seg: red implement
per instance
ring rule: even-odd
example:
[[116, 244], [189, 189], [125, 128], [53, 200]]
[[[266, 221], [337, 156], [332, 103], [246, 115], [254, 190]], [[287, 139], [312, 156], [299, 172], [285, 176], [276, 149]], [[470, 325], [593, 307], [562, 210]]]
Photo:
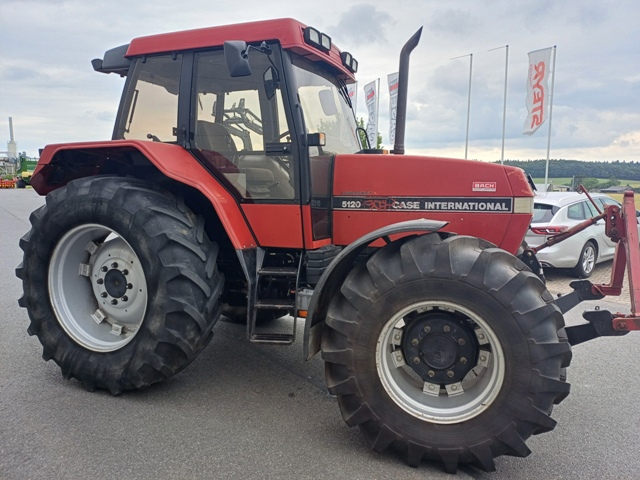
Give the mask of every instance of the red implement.
[[627, 271], [631, 304], [631, 314], [627, 315], [620, 313], [616, 313], [612, 321], [614, 330], [623, 331], [640, 330], [640, 317], [638, 316], [637, 305], [640, 305], [640, 251], [634, 195], [632, 191], [625, 191], [624, 196], [622, 210], [616, 205], [611, 205], [606, 208], [606, 232], [617, 244], [611, 274], [611, 280], [609, 284], [592, 285], [592, 290], [603, 295], [620, 295], [624, 278], [625, 268]]

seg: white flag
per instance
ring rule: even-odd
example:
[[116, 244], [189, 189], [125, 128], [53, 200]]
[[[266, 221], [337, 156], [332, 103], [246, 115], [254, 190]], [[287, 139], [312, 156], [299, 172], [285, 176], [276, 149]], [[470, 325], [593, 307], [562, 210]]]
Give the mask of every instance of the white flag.
[[357, 110], [357, 88], [358, 82], [355, 82], [355, 83], [347, 85], [347, 89], [348, 95], [350, 99], [354, 113], [354, 115]]
[[364, 86], [365, 98], [368, 115], [368, 119], [366, 129], [368, 139], [371, 148], [376, 148], [377, 144], [377, 136], [378, 130], [377, 126], [378, 122], [378, 89], [379, 79]]
[[529, 70], [527, 82], [527, 95], [526, 102], [528, 113], [523, 129], [523, 134], [531, 135], [548, 119], [549, 97], [548, 81], [550, 74], [550, 62], [552, 47], [548, 48], [529, 52]]
[[389, 141], [390, 145], [394, 145], [395, 139], [396, 123], [397, 109], [398, 87], [398, 72], [388, 75], [388, 83], [390, 99], [389, 106], [389, 113], [390, 123], [389, 136], [390, 140]]

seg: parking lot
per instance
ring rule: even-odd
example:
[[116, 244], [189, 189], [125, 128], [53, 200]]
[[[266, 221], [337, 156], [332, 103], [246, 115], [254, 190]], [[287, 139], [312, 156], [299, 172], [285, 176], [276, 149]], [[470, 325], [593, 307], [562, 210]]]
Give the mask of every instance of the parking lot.
[[[451, 479], [439, 466], [424, 462], [418, 469], [410, 468], [393, 452], [379, 454], [371, 451], [357, 429], [349, 429], [343, 422], [336, 401], [325, 388], [322, 360], [318, 356], [304, 363], [300, 341], [289, 347], [253, 345], [244, 340], [244, 326], [222, 321], [214, 328], [214, 340], [184, 372], [161, 384], [115, 397], [103, 391], [86, 392], [78, 382], [64, 380], [56, 364], [42, 361], [39, 340], [26, 334], [29, 321], [26, 311], [18, 306], [22, 286], [13, 272], [22, 259], [18, 239], [29, 230], [28, 214], [44, 202], [31, 190], [0, 190], [0, 263], [5, 274], [0, 277], [0, 478], [9, 480], [33, 478], [86, 479], [297, 478], [322, 479]], [[527, 458], [502, 457], [496, 461], [497, 473], [488, 474], [469, 467], [460, 469], [457, 478], [490, 479], [638, 479], [640, 438], [640, 376], [636, 366], [640, 347], [640, 333], [623, 337], [600, 339], [576, 347], [568, 374], [573, 393], [552, 412], [558, 424], [555, 430], [527, 441], [533, 453]], [[568, 324], [582, 323], [581, 311], [597, 306], [615, 311], [628, 311], [628, 295], [603, 302], [585, 302], [565, 317]], [[552, 294], [566, 292], [570, 278], [559, 272], [548, 272], [548, 287]], [[592, 282], [607, 282], [610, 262], [598, 266]]]
[[[545, 276], [547, 280], [547, 287], [550, 292], [555, 295], [560, 294], [564, 295], [573, 291], [569, 284], [573, 281], [578, 279], [570, 276], [563, 270], [545, 269]], [[611, 280], [611, 273], [612, 261], [607, 261], [596, 265], [593, 274], [587, 279], [594, 284], [608, 284]], [[606, 301], [630, 306], [630, 294], [628, 286], [628, 281], [625, 275], [621, 295], [608, 297]]]

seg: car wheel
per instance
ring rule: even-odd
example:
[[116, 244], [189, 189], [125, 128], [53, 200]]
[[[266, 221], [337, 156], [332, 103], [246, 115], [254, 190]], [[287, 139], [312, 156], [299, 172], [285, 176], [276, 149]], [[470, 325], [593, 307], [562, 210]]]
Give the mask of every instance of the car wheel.
[[577, 265], [573, 269], [573, 273], [576, 277], [583, 278], [587, 278], [591, 276], [595, 267], [597, 256], [597, 249], [595, 245], [592, 241], [588, 241], [584, 246], [579, 257]]

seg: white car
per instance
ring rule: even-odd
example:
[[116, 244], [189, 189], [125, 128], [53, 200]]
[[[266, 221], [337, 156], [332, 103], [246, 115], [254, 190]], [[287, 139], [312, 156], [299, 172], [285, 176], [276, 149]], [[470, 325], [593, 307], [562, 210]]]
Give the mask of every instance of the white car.
[[[566, 240], [557, 244], [543, 249], [537, 253], [538, 259], [543, 267], [564, 268], [571, 268], [571, 273], [577, 277], [587, 278], [591, 275], [596, 264], [613, 258], [616, 244], [605, 234], [604, 220], [600, 221]], [[529, 246], [534, 247], [544, 243], [547, 238], [558, 234], [598, 214], [593, 205], [585, 195], [574, 192], [549, 192], [537, 194], [534, 200], [534, 213], [530, 227], [526, 235], [525, 240]], [[593, 193], [591, 196], [602, 211], [607, 204], [621, 204], [605, 194]]]

